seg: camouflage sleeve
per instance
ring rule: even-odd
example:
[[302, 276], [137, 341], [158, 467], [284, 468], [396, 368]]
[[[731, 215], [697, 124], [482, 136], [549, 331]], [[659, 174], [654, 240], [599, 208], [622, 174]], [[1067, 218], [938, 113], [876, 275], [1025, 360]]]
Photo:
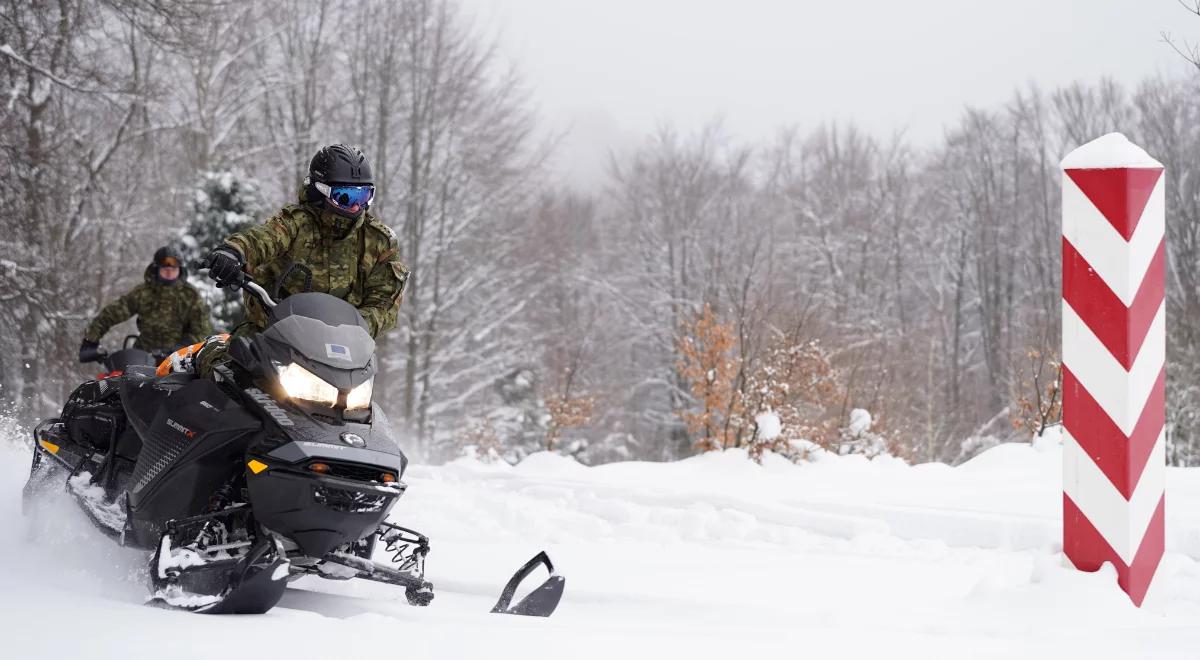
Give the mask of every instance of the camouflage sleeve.
[[227, 238], [225, 242], [238, 250], [245, 259], [248, 272], [252, 272], [260, 265], [271, 261], [288, 249], [296, 237], [297, 227], [290, 214], [284, 209], [277, 213], [262, 224], [237, 233]]
[[209, 307], [197, 290], [184, 332], [184, 340], [189, 343], [196, 343], [214, 334]]
[[139, 310], [139, 293], [142, 287], [137, 287], [101, 309], [85, 330], [84, 339], [88, 341], [97, 342], [114, 326], [134, 316]]
[[398, 257], [398, 247], [394, 237], [387, 249], [367, 276], [364, 286], [364, 297], [359, 309], [370, 329], [371, 335], [376, 338], [392, 329], [396, 326], [398, 313], [409, 272]]

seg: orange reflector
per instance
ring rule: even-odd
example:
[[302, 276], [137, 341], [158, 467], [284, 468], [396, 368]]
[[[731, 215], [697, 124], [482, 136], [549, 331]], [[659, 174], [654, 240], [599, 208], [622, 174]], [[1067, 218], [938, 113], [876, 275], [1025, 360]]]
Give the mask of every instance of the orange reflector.
[[308, 466], [308, 469], [314, 472], [325, 474], [330, 472], [330, 468], [329, 465], [322, 463], [313, 463]]
[[381, 481], [384, 483], [395, 483], [396, 479], [395, 475], [389, 472], [385, 472], [381, 474]]
[[45, 440], [39, 440], [39, 444], [48, 451], [53, 454], [57, 454], [60, 448], [58, 445], [49, 442]]
[[258, 474], [267, 469], [269, 467], [265, 464], [255, 459], [251, 459], [247, 464], [247, 466], [254, 474]]

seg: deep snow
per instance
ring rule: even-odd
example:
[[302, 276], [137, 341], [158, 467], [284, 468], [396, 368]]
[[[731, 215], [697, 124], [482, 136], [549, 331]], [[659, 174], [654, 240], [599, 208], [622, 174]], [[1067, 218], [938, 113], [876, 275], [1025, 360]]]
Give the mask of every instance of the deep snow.
[[[1068, 568], [1060, 552], [1060, 450], [1055, 440], [1000, 446], [959, 467], [832, 456], [799, 467], [777, 458], [759, 466], [737, 451], [705, 455], [672, 464], [624, 463], [588, 468], [556, 455], [536, 454], [514, 468], [465, 460], [442, 467], [414, 466], [394, 519], [432, 536], [429, 576], [439, 594], [430, 608], [409, 608], [397, 588], [361, 582], [300, 581], [268, 615], [214, 617], [146, 608], [142, 554], [117, 547], [91, 529], [64, 499], [53, 522], [23, 519], [19, 501], [30, 453], [12, 440], [0, 442], [0, 521], [8, 531], [0, 552], [0, 629], [6, 633], [4, 658], [109, 658], [374, 657], [452, 658], [845, 657], [882, 658], [1192, 658], [1200, 656], [1200, 525], [1200, 470], [1171, 469], [1168, 478], [1168, 553], [1142, 610], [1133, 607], [1116, 586], [1113, 573], [1083, 574]], [[509, 573], [539, 548], [547, 548], [568, 579], [565, 600], [550, 620], [487, 614]]]

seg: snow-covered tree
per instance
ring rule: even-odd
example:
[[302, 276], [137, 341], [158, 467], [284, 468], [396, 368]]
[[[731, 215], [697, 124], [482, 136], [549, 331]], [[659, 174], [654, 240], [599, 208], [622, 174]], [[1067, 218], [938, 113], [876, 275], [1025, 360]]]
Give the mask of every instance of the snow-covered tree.
[[548, 449], [548, 439], [552, 422], [552, 415], [541, 394], [538, 375], [533, 368], [518, 367], [494, 380], [492, 390], [493, 406], [481, 415], [468, 417], [458, 424], [448, 425], [444, 431], [436, 433], [430, 448], [434, 458], [447, 458], [464, 454], [486, 459], [490, 455], [515, 464], [530, 454]]
[[869, 411], [861, 408], [856, 408], [850, 411], [848, 422], [841, 430], [836, 452], [842, 455], [851, 454], [860, 454], [872, 457], [887, 453], [888, 449], [885, 439], [880, 435], [871, 431], [874, 421]]
[[[237, 172], [203, 172], [192, 193], [190, 218], [179, 239], [182, 255], [188, 267], [195, 273], [208, 253], [230, 235], [247, 228], [259, 221], [267, 208], [259, 183], [253, 178]], [[230, 330], [239, 321], [242, 311], [240, 292], [232, 289], [218, 290], [206, 277], [194, 277], [190, 281], [200, 289], [210, 305], [217, 331]]]

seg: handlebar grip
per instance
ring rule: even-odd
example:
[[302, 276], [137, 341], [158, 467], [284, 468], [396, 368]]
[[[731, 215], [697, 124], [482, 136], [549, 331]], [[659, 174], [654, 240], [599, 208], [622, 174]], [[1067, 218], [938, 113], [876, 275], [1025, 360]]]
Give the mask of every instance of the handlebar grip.
[[[261, 286], [247, 273], [243, 272], [243, 276], [237, 288], [247, 292], [254, 296], [268, 310], [275, 307], [276, 303], [267, 291]], [[208, 268], [201, 268], [198, 272], [207, 272]]]

